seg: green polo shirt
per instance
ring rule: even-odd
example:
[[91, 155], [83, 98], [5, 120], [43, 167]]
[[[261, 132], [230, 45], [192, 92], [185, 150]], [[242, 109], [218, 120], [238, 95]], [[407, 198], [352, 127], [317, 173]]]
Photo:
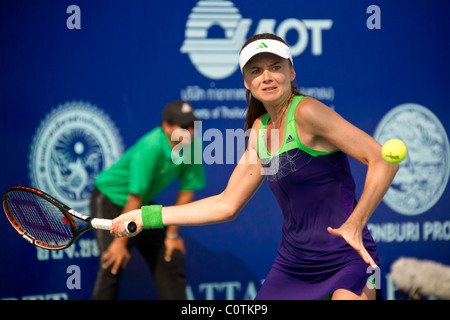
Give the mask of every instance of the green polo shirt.
[[[166, 135], [161, 127], [157, 127], [138, 140], [131, 148], [127, 150], [117, 162], [107, 169], [100, 173], [95, 182], [95, 186], [114, 203], [123, 207], [126, 203], [129, 193], [135, 194], [143, 197], [143, 204], [147, 204], [151, 202], [155, 196], [159, 193], [175, 179], [179, 178], [179, 190], [191, 191], [201, 189], [206, 185], [205, 180], [204, 168], [202, 164], [185, 164], [184, 162], [174, 163], [171, 158], [172, 149]], [[193, 148], [201, 145], [201, 142], [191, 143], [191, 154], [194, 155]]]

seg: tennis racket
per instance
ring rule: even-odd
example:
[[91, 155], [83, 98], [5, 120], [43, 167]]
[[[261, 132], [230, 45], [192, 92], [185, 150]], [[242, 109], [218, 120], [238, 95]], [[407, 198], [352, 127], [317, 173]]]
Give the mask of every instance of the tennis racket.
[[[80, 213], [60, 202], [51, 196], [39, 190], [31, 188], [18, 186], [11, 188], [4, 193], [2, 197], [2, 202], [4, 210], [8, 219], [14, 228], [18, 231], [21, 236], [34, 245], [45, 249], [56, 250], [64, 249], [72, 245], [79, 236], [86, 231], [93, 229], [110, 230], [113, 220], [93, 218]], [[135, 222], [126, 222], [127, 231], [131, 234], [135, 233], [137, 229]], [[87, 222], [87, 226], [79, 228], [74, 218]]]

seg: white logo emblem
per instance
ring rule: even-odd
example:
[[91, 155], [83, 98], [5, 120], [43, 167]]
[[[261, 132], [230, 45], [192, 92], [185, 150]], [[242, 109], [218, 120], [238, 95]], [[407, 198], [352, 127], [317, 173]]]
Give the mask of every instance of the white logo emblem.
[[398, 138], [405, 142], [408, 149], [408, 154], [405, 160], [400, 164], [400, 168], [392, 184], [383, 200], [392, 210], [404, 215], [418, 215], [425, 212], [435, 205], [442, 195], [447, 185], [450, 172], [450, 151], [448, 138], [445, 129], [437, 117], [428, 109], [420, 105], [411, 103], [398, 106], [386, 114], [380, 122], [374, 134], [374, 138], [381, 144], [392, 138]]
[[[243, 19], [238, 10], [230, 0], [200, 0], [192, 10], [187, 20], [185, 32], [185, 39], [180, 49], [180, 53], [187, 53], [192, 63], [201, 74], [211, 79], [219, 80], [229, 77], [239, 68], [239, 52], [247, 37], [248, 32], [252, 23], [252, 19]], [[313, 19], [299, 20], [295, 18], [287, 18], [278, 25], [276, 19], [261, 19], [256, 26], [255, 34], [268, 33], [273, 33], [286, 40], [286, 36], [291, 30], [299, 35], [296, 43], [290, 43], [290, 50], [293, 57], [297, 56], [303, 53], [309, 43], [311, 43], [311, 54], [315, 56], [322, 56], [322, 32], [332, 27], [334, 21], [327, 19]]]
[[118, 130], [110, 119], [103, 111], [88, 103], [82, 102], [67, 102], [50, 112], [41, 123], [37, 129], [30, 148], [29, 161], [29, 167], [30, 179], [33, 186], [48, 193], [74, 209], [88, 214], [90, 195], [94, 184], [94, 180], [100, 171], [109, 166], [119, 158], [123, 151], [123, 144]]
[[[190, 14], [186, 25], [185, 36], [185, 40], [180, 50], [183, 53], [188, 53], [191, 61], [196, 67], [199, 72], [205, 76], [212, 79], [223, 79], [229, 76], [235, 72], [239, 65], [238, 55], [241, 47], [244, 43], [251, 23], [251, 19], [243, 19], [238, 10], [231, 1], [199, 1]], [[223, 29], [224, 38], [208, 39], [208, 32], [213, 25], [217, 25]]]

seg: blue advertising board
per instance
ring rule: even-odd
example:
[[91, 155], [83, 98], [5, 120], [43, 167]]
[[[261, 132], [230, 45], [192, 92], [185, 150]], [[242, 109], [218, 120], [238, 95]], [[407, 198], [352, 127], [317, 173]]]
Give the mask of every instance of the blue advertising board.
[[[446, 0], [308, 1], [263, 1], [209, 0], [170, 1], [120, 0], [31, 1], [19, 0], [0, 2], [0, 142], [0, 191], [19, 184], [42, 189], [81, 212], [89, 214], [88, 202], [96, 175], [119, 158], [122, 153], [143, 135], [161, 123], [161, 108], [168, 102], [179, 98], [191, 101], [201, 122], [196, 134], [203, 139], [207, 187], [195, 193], [196, 199], [218, 194], [223, 190], [244, 146], [243, 140], [234, 139], [243, 132], [246, 108], [245, 89], [238, 64], [239, 50], [246, 39], [257, 33], [270, 32], [285, 38], [291, 48], [300, 92], [312, 95], [382, 143], [391, 138], [401, 138], [408, 147], [408, 155], [384, 199], [367, 223], [380, 253], [381, 285], [385, 299], [399, 299], [399, 294], [390, 275], [390, 265], [402, 256], [431, 260], [450, 266], [450, 201], [448, 184], [450, 152], [447, 130], [450, 124], [446, 93], [450, 90], [449, 33], [450, 4]], [[196, 300], [253, 299], [275, 258], [281, 235], [282, 214], [266, 181], [236, 219], [229, 223], [197, 227], [181, 227], [181, 233], [186, 245], [187, 297]], [[51, 251], [35, 248], [20, 237], [3, 214], [0, 218], [0, 299], [90, 299], [99, 263], [99, 251], [92, 232], [86, 233], [70, 248], [62, 251]], [[150, 273], [138, 252], [134, 250], [121, 282], [120, 299], [158, 299]], [[366, 166], [350, 159], [359, 197], [364, 185]], [[177, 186], [176, 181], [154, 200], [161, 205], [174, 204]], [[79, 286], [72, 285], [76, 274]]]

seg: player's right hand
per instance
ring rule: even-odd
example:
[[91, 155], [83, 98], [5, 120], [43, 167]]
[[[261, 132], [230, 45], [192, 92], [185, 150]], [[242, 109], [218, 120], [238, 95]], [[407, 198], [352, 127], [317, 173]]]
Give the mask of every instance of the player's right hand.
[[[140, 233], [143, 229], [142, 214], [141, 209], [137, 209], [122, 214], [118, 217], [113, 220], [111, 229], [110, 233], [115, 237], [131, 237], [135, 236]], [[134, 221], [137, 227], [137, 231], [131, 235], [126, 229], [126, 224], [124, 223], [129, 221]]]

